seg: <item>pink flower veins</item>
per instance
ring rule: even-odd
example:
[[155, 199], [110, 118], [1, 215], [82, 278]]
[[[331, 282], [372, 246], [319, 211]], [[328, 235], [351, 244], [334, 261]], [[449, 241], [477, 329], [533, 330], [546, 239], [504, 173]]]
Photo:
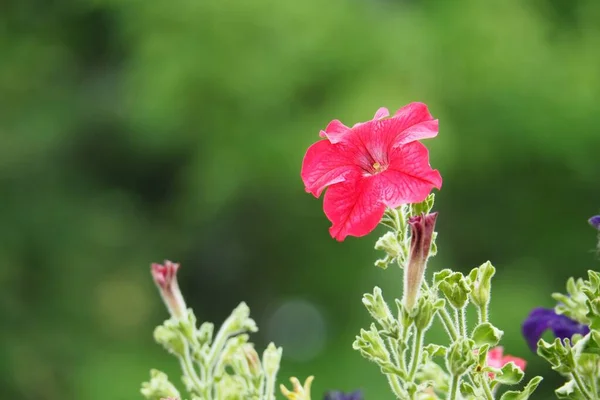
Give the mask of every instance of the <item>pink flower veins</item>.
[[395, 208], [402, 204], [422, 202], [434, 187], [441, 189], [442, 179], [437, 170], [433, 170], [429, 164], [428, 149], [417, 140], [435, 137], [438, 132], [438, 121], [433, 119], [424, 103], [412, 103], [398, 110], [390, 119], [387, 108], [380, 108], [372, 120], [349, 127], [334, 119], [319, 136], [326, 138], [309, 147], [303, 161], [301, 175], [307, 192], [319, 197], [325, 188], [324, 207], [325, 214], [332, 223], [330, 235], [341, 242], [347, 236], [364, 236], [373, 230], [381, 220], [386, 207]]

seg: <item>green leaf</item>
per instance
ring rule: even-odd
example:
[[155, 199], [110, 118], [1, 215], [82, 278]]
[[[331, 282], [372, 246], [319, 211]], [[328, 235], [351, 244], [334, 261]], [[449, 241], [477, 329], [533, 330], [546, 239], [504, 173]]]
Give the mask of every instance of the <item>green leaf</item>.
[[506, 364], [501, 368], [502, 373], [495, 377], [496, 380], [503, 384], [512, 385], [519, 383], [524, 377], [524, 373], [514, 362], [510, 362]]
[[486, 323], [479, 324], [474, 330], [472, 334], [472, 338], [475, 343], [477, 347], [487, 344], [491, 347], [496, 346], [500, 340], [503, 335], [503, 331], [495, 327], [489, 322], [484, 322]]
[[574, 380], [572, 380], [565, 383], [564, 385], [554, 391], [558, 399], [562, 399], [581, 400], [585, 400], [585, 398], [578, 388]]
[[446, 355], [447, 349], [446, 347], [434, 344], [430, 344], [426, 346], [425, 345], [424, 350], [432, 357], [439, 357], [439, 356], [443, 357]]
[[462, 380], [460, 387], [460, 391], [462, 395], [466, 397], [469, 396], [476, 396], [476, 391], [474, 387], [470, 384], [463, 381]]
[[537, 377], [532, 378], [525, 387], [522, 391], [507, 391], [501, 396], [500, 400], [527, 400], [539, 385], [543, 378], [539, 376], [535, 376]]

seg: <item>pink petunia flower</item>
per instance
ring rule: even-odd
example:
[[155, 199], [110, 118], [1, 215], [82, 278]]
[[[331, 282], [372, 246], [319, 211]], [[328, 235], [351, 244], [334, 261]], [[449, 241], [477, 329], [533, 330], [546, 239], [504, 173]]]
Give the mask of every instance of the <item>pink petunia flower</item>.
[[[503, 366], [512, 361], [518, 368], [524, 371], [526, 366], [526, 361], [520, 358], [508, 355], [504, 356], [503, 353], [503, 347], [499, 346], [493, 348], [488, 351], [487, 358], [487, 365], [491, 367], [501, 369]], [[494, 378], [494, 374], [490, 373], [490, 378]]]
[[334, 119], [319, 136], [326, 138], [310, 146], [303, 160], [301, 175], [307, 191], [317, 197], [327, 188], [324, 199], [324, 212], [332, 223], [330, 235], [341, 242], [347, 236], [364, 236], [373, 230], [381, 220], [386, 207], [395, 208], [402, 204], [422, 202], [434, 187], [441, 189], [442, 179], [438, 171], [432, 169], [429, 163], [428, 150], [417, 140], [435, 137], [438, 133], [438, 121], [433, 119], [424, 103], [412, 103], [398, 110], [390, 119], [387, 108], [380, 108], [372, 120], [349, 127]]

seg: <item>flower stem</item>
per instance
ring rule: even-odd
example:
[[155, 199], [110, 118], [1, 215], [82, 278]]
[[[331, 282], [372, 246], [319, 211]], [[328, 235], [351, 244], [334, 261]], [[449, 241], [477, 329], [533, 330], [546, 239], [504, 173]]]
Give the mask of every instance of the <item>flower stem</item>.
[[389, 373], [391, 374], [385, 374], [387, 375], [389, 384], [397, 399], [405, 399], [408, 397], [403, 388], [401, 387], [399, 379], [397, 375], [393, 374]]
[[485, 376], [481, 378], [481, 379], [483, 383], [482, 386], [483, 387], [486, 398], [486, 400], [494, 400], [494, 397], [488, 382], [486, 377]]
[[457, 400], [458, 389], [460, 380], [460, 376], [458, 375], [453, 375], [452, 378], [449, 390], [448, 400]]
[[449, 313], [446, 308], [442, 308], [442, 309], [438, 311], [438, 315], [439, 315], [444, 326], [452, 341], [457, 340], [458, 336], [455, 326]]
[[275, 400], [275, 385], [276, 383], [274, 377], [269, 374], [266, 374], [266, 382], [265, 399], [268, 400]]
[[479, 320], [478, 322], [479, 324], [484, 323], [488, 321], [488, 313], [487, 306], [482, 306], [478, 308], [479, 313], [478, 314]]
[[388, 345], [390, 349], [392, 356], [392, 360], [394, 364], [395, 367], [401, 370], [405, 373], [406, 371], [406, 367], [404, 358], [404, 354], [400, 355], [399, 353], [397, 344], [395, 343], [393, 338], [389, 337], [388, 338]]
[[463, 337], [467, 337], [467, 332], [466, 313], [466, 307], [464, 307], [459, 310], [459, 325], [461, 333]]
[[595, 399], [595, 397], [593, 397], [589, 394], [587, 389], [578, 373], [574, 370], [572, 373], [573, 378], [582, 394], [586, 399], [591, 400]]
[[423, 344], [424, 331], [417, 329], [414, 337], [413, 344], [413, 352], [411, 362], [411, 367], [408, 378], [410, 382], [414, 381], [415, 376], [419, 365], [421, 361], [421, 355]]
[[591, 385], [592, 394], [594, 398], [598, 398], [598, 391], [597, 384], [596, 379], [597, 381], [596, 373], [595, 373], [591, 376], [589, 376]]
[[199, 395], [204, 395], [208, 399], [212, 398], [210, 390], [205, 390], [205, 385], [198, 376], [196, 371], [191, 357], [189, 351], [186, 344], [186, 348], [184, 352], [183, 356], [180, 357], [180, 362], [185, 375], [186, 375], [192, 384], [193, 384], [196, 391]]

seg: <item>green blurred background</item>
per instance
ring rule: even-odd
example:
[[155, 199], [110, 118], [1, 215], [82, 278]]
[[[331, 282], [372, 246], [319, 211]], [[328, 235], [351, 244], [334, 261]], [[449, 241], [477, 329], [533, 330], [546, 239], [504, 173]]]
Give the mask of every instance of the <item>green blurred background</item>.
[[[285, 348], [281, 377], [316, 375], [314, 398], [327, 389], [363, 389], [368, 400], [392, 399], [379, 370], [350, 348], [355, 334], [370, 323], [360, 296], [380, 284], [388, 298], [401, 297], [401, 270], [374, 268], [376, 234], [339, 243], [329, 237], [321, 202], [306, 194], [298, 174], [304, 152], [330, 120], [337, 118], [348, 124], [366, 120], [382, 105], [394, 110], [411, 101], [425, 101], [440, 122], [440, 137], [427, 141], [433, 166], [441, 171], [445, 184], [437, 196], [439, 251], [428, 272], [448, 267], [466, 271], [490, 258], [498, 269], [491, 309], [493, 321], [505, 331], [505, 352], [528, 359], [528, 373], [547, 377], [534, 399], [548, 399], [562, 380], [531, 352], [520, 335], [520, 324], [533, 306], [553, 306], [549, 293], [563, 289], [566, 278], [599, 267], [593, 253], [597, 238], [585, 220], [600, 210], [600, 130], [598, 120], [600, 93], [600, 4], [594, 0], [412, 0], [225, 0], [175, 0], [171, 2], [131, 0], [6, 0], [0, 3], [0, 296], [0, 398], [31, 400], [139, 400], [139, 386], [152, 366], [166, 370], [178, 384], [177, 363], [152, 341], [152, 329], [167, 316], [149, 274], [150, 262], [168, 258], [182, 263], [180, 281], [187, 300], [201, 319], [220, 323], [242, 299], [248, 302], [261, 329], [253, 338], [261, 350], [272, 339]], [[441, 338], [438, 325], [429, 338]]]

